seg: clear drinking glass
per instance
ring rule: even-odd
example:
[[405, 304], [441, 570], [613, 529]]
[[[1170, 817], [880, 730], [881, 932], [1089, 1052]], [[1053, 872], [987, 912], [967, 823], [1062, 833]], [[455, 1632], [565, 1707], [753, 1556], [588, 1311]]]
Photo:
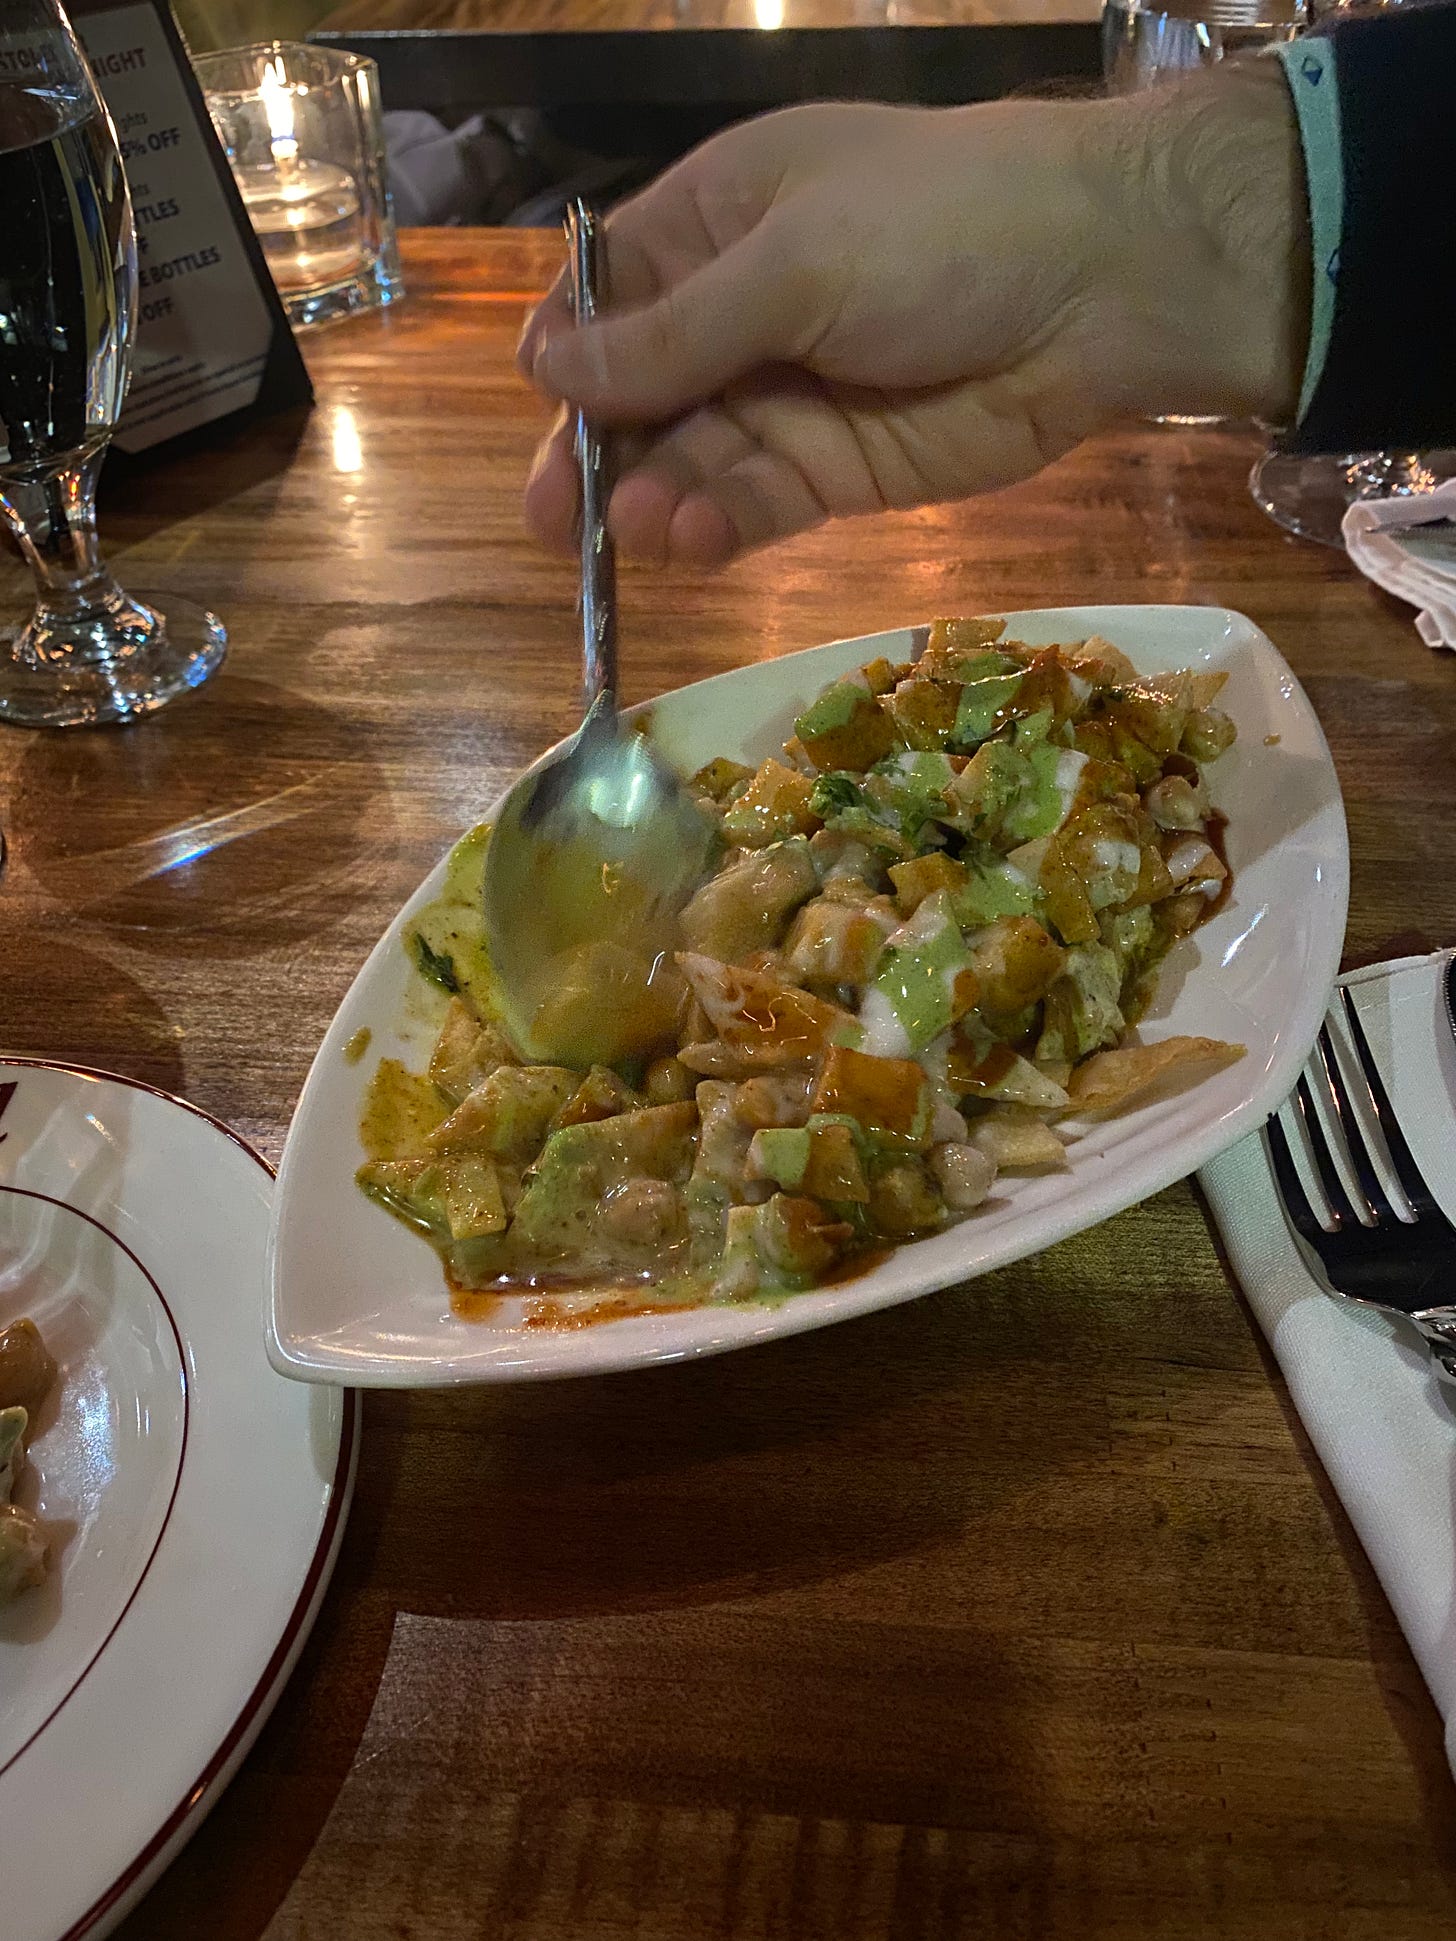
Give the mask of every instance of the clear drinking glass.
[[[1277, 523], [1293, 534], [1343, 549], [1342, 521], [1350, 505], [1364, 500], [1423, 495], [1456, 475], [1456, 451], [1399, 452], [1379, 451], [1303, 456], [1272, 450], [1257, 460], [1249, 476], [1249, 489], [1256, 503]], [[1313, 21], [1344, 13], [1369, 14], [1402, 4], [1404, 0], [1310, 0]]]
[[23, 629], [0, 630], [0, 721], [29, 726], [67, 726], [126, 721], [154, 710], [205, 679], [223, 657], [226, 634], [214, 616], [170, 598], [163, 609], [130, 598], [100, 561], [93, 498], [106, 446], [119, 418], [127, 384], [136, 302], [136, 248], [131, 209], [114, 130], [58, 0], [6, 0], [0, 16], [0, 330], [0, 511], [33, 573], [35, 613]]
[[211, 116], [278, 289], [294, 326], [308, 326], [396, 300], [403, 294], [392, 207], [387, 186], [382, 118], [376, 63], [366, 58], [331, 49], [277, 41], [199, 56], [194, 64]]
[[1103, 76], [1110, 92], [1124, 93], [1139, 90], [1178, 74], [1296, 37], [1306, 21], [1307, 0], [1164, 0], [1105, 0], [1101, 18]]

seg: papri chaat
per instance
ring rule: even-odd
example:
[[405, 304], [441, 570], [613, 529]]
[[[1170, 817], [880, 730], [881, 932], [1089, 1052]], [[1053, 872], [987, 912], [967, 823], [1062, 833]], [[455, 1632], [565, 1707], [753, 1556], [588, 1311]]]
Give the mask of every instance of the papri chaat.
[[359, 1185], [437, 1248], [462, 1306], [493, 1291], [574, 1297], [599, 1311], [782, 1296], [846, 1274], [887, 1248], [965, 1219], [997, 1192], [998, 1178], [1075, 1164], [1075, 1126], [1227, 1065], [1243, 1047], [1205, 1038], [1126, 1041], [1150, 999], [1163, 957], [1220, 903], [1229, 875], [1204, 773], [1235, 740], [1235, 725], [1215, 704], [1226, 676], [1198, 670], [1144, 677], [1106, 640], [1037, 648], [1003, 638], [1004, 622], [939, 620], [918, 663], [871, 662], [828, 686], [799, 718], [783, 752], [754, 768], [724, 757], [701, 769], [691, 786], [721, 835], [720, 860], [680, 915], [680, 949], [650, 966], [632, 966], [619, 943], [585, 950], [555, 988], [557, 1042], [568, 1041], [572, 1006], [620, 1015], [620, 1058], [588, 1068], [525, 1062], [503, 1031], [482, 946], [479, 885], [487, 828], [456, 845], [442, 898], [407, 926], [404, 941], [419, 974], [447, 1004], [426, 1072], [384, 1059], [367, 1088]]

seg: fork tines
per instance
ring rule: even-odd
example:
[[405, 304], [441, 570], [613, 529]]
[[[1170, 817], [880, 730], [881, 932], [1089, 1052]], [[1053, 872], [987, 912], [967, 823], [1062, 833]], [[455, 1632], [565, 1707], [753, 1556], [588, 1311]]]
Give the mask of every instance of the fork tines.
[[[1335, 1000], [1359, 1074], [1364, 1114], [1357, 1110], [1328, 1018], [1319, 1033], [1313, 1057], [1298, 1081], [1290, 1103], [1328, 1209], [1328, 1226], [1312, 1207], [1278, 1116], [1268, 1123], [1271, 1156], [1280, 1193], [1300, 1232], [1309, 1224], [1323, 1234], [1359, 1226], [1377, 1229], [1427, 1219], [1450, 1226], [1423, 1177], [1400, 1127], [1357, 1010], [1346, 988], [1338, 987]], [[1400, 1212], [1382, 1180], [1363, 1126], [1371, 1121], [1377, 1127], [1393, 1175], [1410, 1208], [1409, 1218]], [[1335, 1130], [1359, 1191], [1359, 1205], [1353, 1203], [1315, 1099], [1312, 1073], [1319, 1083], [1328, 1121]]]
[[[1318, 1255], [1334, 1291], [1413, 1314], [1433, 1295], [1456, 1282], [1456, 1230], [1431, 1193], [1401, 1129], [1353, 1001], [1342, 987], [1288, 1104], [1311, 1174], [1318, 1182], [1323, 1208], [1309, 1189], [1278, 1114], [1266, 1124], [1267, 1147], [1278, 1193], [1296, 1231]], [[1400, 1210], [1382, 1175], [1384, 1168], [1400, 1187], [1409, 1211]], [[1348, 1050], [1343, 1054], [1331, 1022], [1341, 1023]]]

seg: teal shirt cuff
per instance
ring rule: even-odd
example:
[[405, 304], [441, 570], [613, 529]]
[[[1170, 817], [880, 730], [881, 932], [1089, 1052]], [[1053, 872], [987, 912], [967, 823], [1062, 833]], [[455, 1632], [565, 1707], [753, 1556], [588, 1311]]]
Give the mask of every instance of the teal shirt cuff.
[[1296, 113], [1306, 172], [1313, 277], [1310, 338], [1299, 402], [1297, 422], [1305, 417], [1322, 374], [1331, 338], [1344, 216], [1344, 179], [1335, 47], [1331, 41], [1316, 35], [1283, 44], [1274, 50], [1282, 63]]

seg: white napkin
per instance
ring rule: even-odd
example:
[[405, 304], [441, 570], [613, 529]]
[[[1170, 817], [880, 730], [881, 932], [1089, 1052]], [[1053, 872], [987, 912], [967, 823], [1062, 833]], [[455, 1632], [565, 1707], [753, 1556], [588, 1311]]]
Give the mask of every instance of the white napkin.
[[1456, 519], [1456, 482], [1454, 478], [1427, 494], [1358, 500], [1348, 508], [1342, 523], [1342, 535], [1349, 558], [1374, 583], [1418, 608], [1415, 625], [1422, 639], [1433, 648], [1456, 649], [1456, 534], [1423, 534], [1422, 527], [1436, 520]]
[[[1376, 1571], [1447, 1728], [1447, 1755], [1456, 1770], [1456, 1391], [1439, 1381], [1414, 1328], [1324, 1293], [1277, 1200], [1261, 1134], [1254, 1134], [1202, 1170], [1199, 1176], [1238, 1278], [1279, 1363], [1298, 1413]], [[1450, 951], [1351, 973], [1346, 979], [1413, 1153], [1438, 1201], [1456, 1218], [1456, 1044], [1445, 1012], [1443, 982]]]

